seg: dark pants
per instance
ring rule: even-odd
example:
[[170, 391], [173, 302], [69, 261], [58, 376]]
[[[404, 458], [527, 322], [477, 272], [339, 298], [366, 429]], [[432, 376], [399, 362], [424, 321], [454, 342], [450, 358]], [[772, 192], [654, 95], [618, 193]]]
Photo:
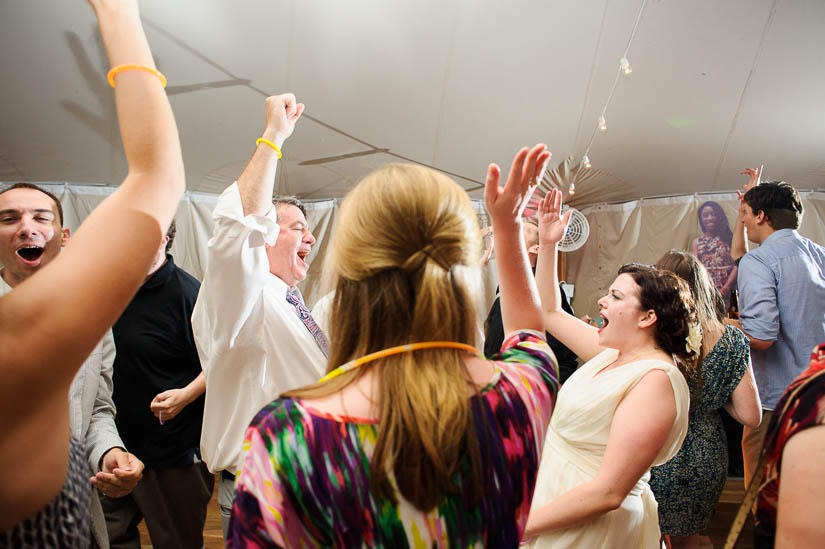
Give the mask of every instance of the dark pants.
[[174, 548], [178, 549], [199, 548], [204, 545], [203, 532], [207, 511], [207, 505], [213, 492], [214, 478], [203, 462], [182, 467], [162, 469], [145, 469], [141, 480], [130, 495], [119, 498], [101, 497], [111, 548], [140, 549], [138, 524], [144, 519], [154, 549]]

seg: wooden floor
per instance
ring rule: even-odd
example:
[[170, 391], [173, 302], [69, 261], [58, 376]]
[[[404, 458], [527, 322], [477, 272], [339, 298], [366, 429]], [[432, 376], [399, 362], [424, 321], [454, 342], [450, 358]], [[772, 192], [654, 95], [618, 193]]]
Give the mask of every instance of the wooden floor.
[[[709, 534], [716, 549], [722, 548], [731, 524], [744, 494], [743, 480], [730, 478], [727, 482], [715, 514], [711, 521], [709, 528]], [[224, 547], [222, 535], [220, 515], [217, 503], [217, 482], [212, 497], [209, 503], [207, 519], [204, 531], [205, 549], [216, 549]], [[740, 549], [752, 549], [752, 521], [750, 517], [736, 547]], [[151, 548], [151, 543], [143, 522], [140, 526], [142, 548]]]

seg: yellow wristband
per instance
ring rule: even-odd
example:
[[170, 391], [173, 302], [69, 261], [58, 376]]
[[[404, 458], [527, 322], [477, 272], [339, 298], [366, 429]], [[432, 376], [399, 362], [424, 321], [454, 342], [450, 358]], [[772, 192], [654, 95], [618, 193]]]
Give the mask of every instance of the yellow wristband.
[[282, 154], [278, 147], [271, 141], [267, 139], [263, 138], [260, 138], [256, 140], [256, 145], [259, 145], [260, 143], [264, 143], [268, 145], [274, 149], [276, 151], [278, 160], [282, 158]]
[[151, 74], [157, 77], [160, 81], [163, 88], [165, 88], [167, 84], [166, 77], [159, 71], [149, 66], [136, 64], [124, 64], [112, 68], [107, 75], [107, 79], [111, 87], [115, 87], [114, 77], [121, 72], [129, 70], [140, 70]]

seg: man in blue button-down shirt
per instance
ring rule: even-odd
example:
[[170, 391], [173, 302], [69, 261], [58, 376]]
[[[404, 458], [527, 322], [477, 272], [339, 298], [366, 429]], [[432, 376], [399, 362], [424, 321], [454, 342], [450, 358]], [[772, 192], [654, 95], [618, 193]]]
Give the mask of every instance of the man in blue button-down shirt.
[[750, 340], [753, 366], [764, 411], [761, 427], [753, 429], [745, 427], [742, 446], [745, 466], [745, 483], [749, 483], [756, 466], [770, 415], [787, 386], [807, 367], [812, 349], [825, 341], [825, 248], [799, 235], [797, 231], [801, 221], [803, 210], [799, 194], [791, 185], [783, 182], [761, 184], [745, 193], [740, 217], [750, 240], [761, 246], [742, 257], [739, 267], [738, 282], [741, 326]]

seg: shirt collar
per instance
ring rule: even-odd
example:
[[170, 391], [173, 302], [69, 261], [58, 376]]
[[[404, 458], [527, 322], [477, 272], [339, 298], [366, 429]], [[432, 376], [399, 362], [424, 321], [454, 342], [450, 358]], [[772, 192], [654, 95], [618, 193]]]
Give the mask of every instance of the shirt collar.
[[793, 229], [782, 229], [775, 231], [767, 237], [765, 239], [762, 243], [762, 245], [770, 241], [790, 237], [794, 237], [798, 234], [797, 230]]
[[167, 282], [175, 269], [175, 265], [173, 257], [167, 253], [165, 263], [154, 273], [150, 277], [141, 287], [140, 290], [155, 288]]
[[268, 283], [271, 289], [276, 292], [279, 298], [285, 300], [288, 289], [289, 291], [289, 286], [281, 279], [277, 276], [271, 273], [269, 273]]

